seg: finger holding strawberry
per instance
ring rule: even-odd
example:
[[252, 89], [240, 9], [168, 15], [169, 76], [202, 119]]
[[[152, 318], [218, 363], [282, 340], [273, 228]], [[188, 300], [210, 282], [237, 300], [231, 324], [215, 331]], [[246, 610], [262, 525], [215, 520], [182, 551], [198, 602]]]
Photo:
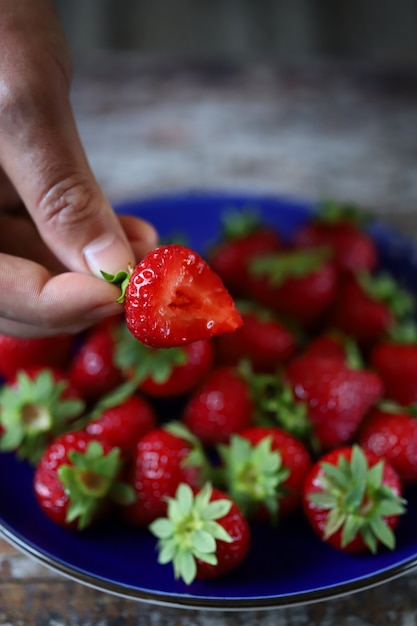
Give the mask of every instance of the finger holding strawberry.
[[124, 313], [127, 326], [136, 339], [153, 348], [165, 348], [184, 345], [200, 339], [207, 339], [225, 332], [232, 332], [242, 325], [241, 318], [230, 295], [219, 277], [199, 254], [187, 247], [175, 243], [155, 248], [130, 272], [122, 271], [115, 275], [102, 274], [108, 281], [121, 286], [122, 294], [118, 301], [124, 303]]

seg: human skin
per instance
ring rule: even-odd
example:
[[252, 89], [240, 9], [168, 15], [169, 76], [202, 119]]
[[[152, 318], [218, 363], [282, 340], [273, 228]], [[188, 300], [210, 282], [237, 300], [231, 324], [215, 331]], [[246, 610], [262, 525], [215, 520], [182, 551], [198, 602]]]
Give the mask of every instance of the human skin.
[[0, 0], [0, 329], [0, 333], [31, 337], [77, 332], [106, 316], [120, 312], [120, 306], [115, 302], [119, 294], [118, 289], [101, 278], [100, 270], [112, 273], [135, 264], [157, 243], [157, 235], [150, 224], [131, 216], [116, 216], [92, 173], [77, 130], [70, 102], [71, 60], [63, 31], [50, 0]]

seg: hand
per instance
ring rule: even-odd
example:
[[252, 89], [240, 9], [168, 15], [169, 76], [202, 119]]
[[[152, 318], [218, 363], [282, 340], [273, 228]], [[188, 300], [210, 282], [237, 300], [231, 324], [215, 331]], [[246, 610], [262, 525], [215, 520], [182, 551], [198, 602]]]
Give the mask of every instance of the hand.
[[0, 39], [2, 50], [0, 57], [0, 332], [30, 337], [80, 331], [102, 318], [121, 310], [115, 302], [120, 291], [100, 278], [100, 269], [111, 273], [135, 263], [148, 251], [156, 245], [157, 237], [152, 225], [130, 216], [116, 216], [101, 190], [91, 171], [77, 131], [69, 99], [71, 70], [69, 54], [61, 27], [49, 0], [0, 0]]

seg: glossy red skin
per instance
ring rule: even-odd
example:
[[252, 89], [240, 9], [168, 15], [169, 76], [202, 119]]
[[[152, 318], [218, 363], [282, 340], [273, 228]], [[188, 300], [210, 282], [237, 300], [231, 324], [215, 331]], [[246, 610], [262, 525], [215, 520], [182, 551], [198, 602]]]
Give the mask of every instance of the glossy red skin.
[[[306, 446], [297, 438], [284, 430], [280, 428], [260, 427], [256, 426], [245, 430], [240, 433], [240, 436], [245, 438], [255, 445], [267, 437], [271, 437], [272, 441], [271, 450], [278, 450], [281, 456], [282, 467], [283, 466], [289, 469], [290, 473], [288, 477], [282, 485], [289, 492], [279, 498], [279, 516], [286, 516], [298, 509], [301, 504], [304, 483], [312, 465], [311, 455]], [[258, 519], [270, 519], [270, 513], [262, 506], [253, 516]]]
[[[71, 464], [68, 454], [72, 451], [85, 452], [88, 444], [92, 439], [88, 434], [82, 431], [71, 431], [56, 438], [45, 450], [35, 470], [33, 482], [35, 497], [42, 510], [52, 521], [61, 526], [75, 530], [77, 526], [77, 520], [67, 523], [66, 516], [69, 504], [69, 500], [64, 488], [58, 476], [58, 469], [65, 464]], [[94, 522], [102, 518], [104, 514], [108, 512], [107, 503], [97, 508], [97, 517]], [[109, 453], [113, 447], [102, 441], [103, 450], [105, 454]]]
[[404, 485], [417, 484], [417, 418], [407, 413], [405, 409], [398, 413], [389, 413], [375, 408], [362, 424], [358, 438], [358, 442], [362, 447], [375, 453], [378, 457], [386, 459], [396, 471]]
[[354, 277], [350, 277], [344, 281], [340, 289], [336, 304], [331, 316], [331, 325], [355, 339], [360, 346], [368, 350], [385, 335], [394, 320], [392, 315], [387, 305], [370, 297], [362, 288], [358, 282]]
[[186, 353], [187, 362], [182, 365], [174, 365], [170, 376], [165, 382], [161, 383], [157, 382], [150, 377], [144, 380], [139, 386], [141, 391], [154, 398], [163, 398], [178, 397], [193, 391], [202, 381], [212, 368], [214, 361], [214, 347], [211, 339], [205, 339], [196, 341], [181, 347]]
[[248, 269], [249, 261], [257, 256], [272, 253], [281, 249], [281, 241], [278, 233], [270, 229], [262, 228], [254, 231], [238, 239], [228, 240], [221, 243], [212, 250], [209, 256], [209, 263], [212, 269], [219, 275], [226, 286], [235, 297], [244, 297], [248, 295], [248, 283], [249, 273]]
[[280, 322], [274, 319], [265, 320], [255, 313], [242, 313], [243, 326], [233, 333], [220, 336], [215, 339], [217, 362], [223, 365], [237, 365], [244, 357], [249, 360], [255, 372], [272, 372], [280, 365], [286, 362], [294, 352], [296, 347], [295, 335]]
[[387, 341], [383, 341], [375, 346], [370, 355], [370, 361], [371, 365], [380, 375], [384, 383], [386, 397], [404, 406], [417, 402], [417, 345], [409, 344], [403, 344]]
[[105, 441], [113, 447], [119, 447], [122, 455], [126, 460], [130, 460], [133, 456], [138, 440], [157, 426], [157, 418], [156, 413], [153, 407], [146, 399], [136, 395], [132, 395], [118, 405], [107, 409], [97, 418], [88, 423], [85, 429], [90, 436], [100, 441]]
[[82, 395], [87, 401], [94, 402], [114, 389], [123, 382], [123, 377], [121, 372], [114, 362], [115, 341], [113, 336], [114, 324], [96, 326], [85, 336], [80, 347], [73, 357], [69, 370], [69, 375], [72, 382], [80, 391]]
[[374, 271], [378, 263], [378, 252], [374, 241], [369, 235], [355, 225], [345, 220], [333, 224], [329, 224], [319, 221], [313, 221], [300, 228], [297, 232], [294, 241], [295, 245], [309, 248], [313, 247], [330, 246], [333, 253], [333, 258], [340, 270], [344, 273], [355, 273], [361, 271]]
[[159, 247], [150, 253], [138, 264], [133, 272], [126, 289], [124, 304], [126, 324], [131, 332], [138, 340], [151, 347], [164, 348], [183, 345], [202, 339], [207, 339], [224, 332], [232, 332], [241, 325], [242, 321], [231, 297], [220, 278], [196, 252], [177, 244]]
[[63, 369], [69, 364], [74, 339], [72, 335], [65, 335], [41, 338], [23, 338], [0, 334], [0, 375], [4, 377], [7, 381], [15, 377], [18, 370], [36, 366], [43, 367], [51, 367]]
[[308, 409], [308, 414], [313, 426], [313, 432], [318, 439], [323, 450], [329, 450], [338, 447], [351, 441], [365, 416], [370, 409], [383, 396], [383, 385], [379, 375], [370, 370], [355, 370], [350, 368], [344, 363], [333, 358], [318, 357], [305, 355], [298, 357], [289, 363], [285, 372], [285, 379], [291, 385], [296, 400], [306, 402]]
[[251, 275], [248, 288], [250, 296], [257, 302], [278, 314], [286, 317], [304, 327], [310, 327], [320, 322], [333, 304], [337, 294], [339, 284], [337, 271], [335, 265], [330, 262], [324, 262], [320, 269], [311, 272], [301, 277], [291, 277], [286, 279], [279, 285], [271, 285], [267, 277]]
[[220, 443], [226, 443], [230, 438], [231, 434], [239, 432], [253, 424], [254, 406], [247, 383], [242, 378], [233, 367], [222, 366], [214, 369], [199, 388], [192, 395], [188, 401], [183, 412], [182, 419], [187, 426], [200, 440], [205, 446], [214, 446]]
[[[337, 549], [354, 553], [368, 551], [368, 548], [359, 535], [344, 547], [341, 544], [341, 530], [337, 531], [325, 540], [324, 537], [324, 529], [330, 511], [321, 509], [311, 502], [308, 497], [310, 493], [316, 493], [322, 491], [319, 480], [323, 472], [320, 465], [322, 461], [336, 465], [341, 454], [350, 460], [352, 448], [348, 446], [335, 449], [322, 456], [313, 466], [310, 471], [305, 482], [303, 496], [303, 508], [306, 516], [312, 528], [321, 539]], [[383, 484], [392, 489], [395, 495], [401, 496], [402, 492], [402, 487], [401, 482], [397, 473], [386, 460], [384, 461], [383, 478]], [[368, 464], [372, 466], [379, 462], [380, 458], [370, 451], [365, 449], [365, 454], [368, 460]], [[389, 527], [394, 530], [398, 523], [399, 516], [390, 516], [384, 518]]]
[[[247, 521], [236, 504], [232, 500], [232, 505], [228, 513], [223, 517], [216, 520], [229, 534], [234, 541], [230, 543], [218, 540], [216, 547], [217, 564], [213, 565], [197, 560], [197, 569], [196, 578], [200, 580], [218, 578], [228, 573], [236, 568], [245, 558], [249, 552], [251, 541], [251, 532]], [[223, 499], [231, 500], [229, 496], [223, 492], [217, 489], [213, 489], [210, 501]]]
[[192, 450], [192, 445], [183, 439], [168, 432], [161, 428], [156, 428], [144, 435], [137, 443], [131, 470], [131, 483], [135, 489], [136, 501], [131, 505], [124, 507], [123, 514], [125, 520], [134, 526], [143, 527], [147, 526], [158, 517], [166, 515], [166, 496], [173, 497], [179, 484], [184, 482], [195, 488], [199, 487], [201, 472], [200, 468], [195, 466], [188, 467], [183, 465], [184, 460]]
[[325, 333], [312, 338], [304, 349], [302, 354], [305, 355], [329, 358], [333, 358], [342, 362], [345, 362], [347, 357], [346, 350], [341, 339], [331, 334]]

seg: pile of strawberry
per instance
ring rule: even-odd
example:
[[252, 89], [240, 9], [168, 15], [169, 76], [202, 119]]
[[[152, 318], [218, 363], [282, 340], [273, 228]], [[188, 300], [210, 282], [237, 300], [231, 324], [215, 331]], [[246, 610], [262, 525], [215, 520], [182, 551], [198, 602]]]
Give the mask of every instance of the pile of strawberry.
[[236, 568], [251, 548], [251, 521], [275, 525], [279, 534], [281, 519], [301, 513], [320, 539], [341, 550], [374, 552], [395, 547], [395, 530], [400, 516], [406, 513], [405, 491], [417, 484], [417, 334], [414, 326], [415, 304], [413, 294], [380, 268], [379, 249], [358, 219], [362, 215], [349, 207], [327, 204], [300, 227], [290, 241], [261, 221], [256, 213], [243, 210], [225, 213], [222, 235], [203, 258], [179, 243], [159, 247], [132, 271], [104, 277], [120, 286], [124, 312], [75, 337], [23, 340], [0, 335], [0, 371], [6, 381], [0, 391], [0, 447], [34, 466], [33, 490], [40, 507], [52, 521], [77, 532], [117, 515], [126, 523], [156, 537], [160, 564], [172, 562], [175, 576], [190, 584], [194, 579], [217, 577]]

